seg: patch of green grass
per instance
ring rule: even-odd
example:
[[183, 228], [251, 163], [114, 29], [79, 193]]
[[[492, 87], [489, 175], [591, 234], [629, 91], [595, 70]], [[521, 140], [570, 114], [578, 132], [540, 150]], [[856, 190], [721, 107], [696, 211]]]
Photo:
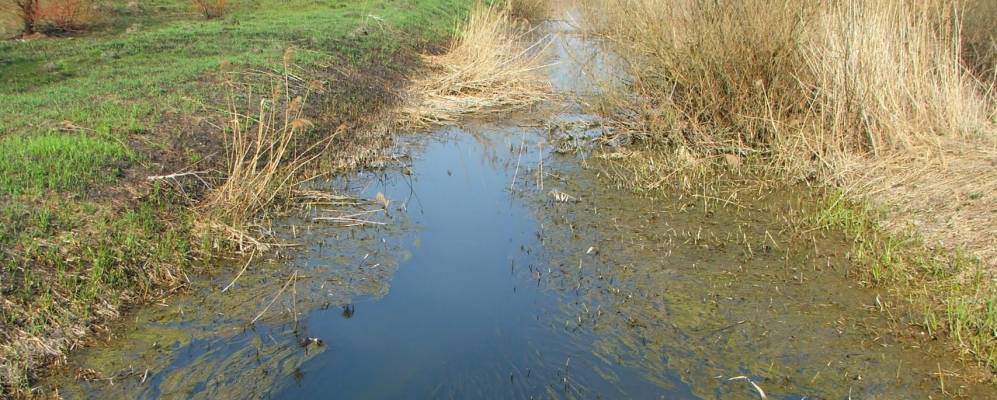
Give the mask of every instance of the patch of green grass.
[[97, 138], [82, 134], [69, 134], [48, 133], [37, 136], [27, 136], [17, 135], [0, 139], [0, 181], [0, 194], [16, 194], [28, 190], [65, 190], [82, 191], [93, 185], [113, 182], [122, 171], [117, 165], [131, 158], [129, 150], [120, 143]]
[[872, 285], [889, 288], [895, 296], [906, 301], [908, 322], [920, 325], [932, 335], [945, 335], [953, 339], [960, 349], [997, 373], [997, 284], [994, 276], [981, 261], [958, 250], [951, 252], [929, 248], [914, 234], [889, 231], [877, 222], [882, 220], [873, 208], [847, 201], [842, 194], [830, 195], [816, 215], [815, 222], [820, 226], [841, 229], [853, 240], [852, 257], [862, 269], [865, 281]]
[[[0, 135], [22, 134], [28, 137], [49, 131], [53, 125], [66, 120], [100, 134], [123, 139], [131, 134], [145, 133], [159, 125], [165, 113], [210, 113], [220, 106], [215, 102], [220, 86], [203, 84], [217, 75], [223, 63], [237, 71], [267, 69], [279, 66], [284, 49], [292, 45], [299, 49], [296, 62], [306, 68], [320, 69], [328, 65], [344, 63], [358, 69], [400, 69], [396, 62], [403, 47], [425, 45], [449, 36], [459, 16], [467, 9], [465, 0], [374, 0], [359, 3], [341, 0], [322, 1], [276, 0], [230, 2], [230, 11], [224, 18], [204, 21], [189, 11], [190, 1], [168, 0], [155, 7], [122, 14], [113, 7], [105, 7], [104, 23], [97, 26], [101, 31], [71, 38], [0, 42], [0, 93]], [[139, 29], [124, 29], [144, 21]], [[2, 146], [0, 153], [11, 151], [11, 146]]]

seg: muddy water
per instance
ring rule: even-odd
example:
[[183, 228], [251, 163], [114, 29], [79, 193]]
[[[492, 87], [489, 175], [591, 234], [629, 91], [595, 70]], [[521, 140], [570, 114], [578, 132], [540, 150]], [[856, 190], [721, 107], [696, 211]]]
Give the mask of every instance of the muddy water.
[[[692, 197], [644, 198], [616, 189], [599, 173], [605, 165], [596, 158], [560, 153], [597, 131], [525, 128], [506, 123], [475, 123], [405, 138], [395, 151], [413, 156], [397, 166], [327, 182], [315, 187], [357, 198], [328, 201], [282, 220], [273, 230], [288, 243], [299, 244], [265, 260], [253, 260], [233, 284], [241, 263], [199, 280], [193, 291], [129, 314], [112, 339], [76, 353], [66, 370], [44, 383], [70, 398], [758, 398], [762, 390], [768, 398], [943, 398], [955, 393], [974, 398], [997, 398], [992, 388], [959, 378], [967, 373], [937, 342], [898, 338], [893, 331], [916, 332], [891, 322], [881, 293], [857, 286], [848, 274], [847, 243], [837, 235], [804, 236], [786, 229], [781, 217], [806, 197], [789, 190], [723, 207]], [[590, 60], [592, 48], [582, 44], [562, 22], [551, 29], [559, 35], [552, 48], [562, 60]], [[586, 75], [567, 61], [554, 69], [555, 86], [565, 92], [579, 91]], [[591, 120], [569, 101], [553, 118], [572, 123]]]

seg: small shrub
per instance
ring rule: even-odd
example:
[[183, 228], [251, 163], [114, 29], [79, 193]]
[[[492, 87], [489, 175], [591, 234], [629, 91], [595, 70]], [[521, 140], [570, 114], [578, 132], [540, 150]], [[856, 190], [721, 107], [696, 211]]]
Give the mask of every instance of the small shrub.
[[195, 10], [207, 19], [212, 19], [224, 16], [226, 9], [227, 0], [192, 0]]
[[62, 33], [79, 32], [85, 30], [93, 18], [93, 7], [92, 0], [49, 0], [47, 1], [41, 1], [36, 11], [36, 30], [54, 33]]
[[93, 18], [93, 0], [5, 0], [0, 3], [0, 11], [7, 10], [11, 12], [22, 25], [22, 34], [26, 36], [39, 32], [50, 33], [65, 33], [82, 31], [87, 27]]

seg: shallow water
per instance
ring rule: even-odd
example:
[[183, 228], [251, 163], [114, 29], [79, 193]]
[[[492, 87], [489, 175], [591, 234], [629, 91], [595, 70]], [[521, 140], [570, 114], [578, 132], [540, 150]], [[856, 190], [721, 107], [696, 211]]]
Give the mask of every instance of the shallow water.
[[[414, 156], [404, 165], [327, 182], [316, 186], [370, 201], [320, 204], [283, 220], [274, 228], [279, 237], [302, 246], [283, 251], [280, 257], [254, 261], [228, 291], [222, 292], [242, 265], [232, 265], [216, 276], [202, 277], [191, 292], [133, 312], [116, 328], [117, 337], [78, 352], [64, 371], [45, 383], [69, 398], [609, 398], [760, 398], [748, 378], [771, 398], [944, 398], [938, 374], [943, 373], [946, 393], [978, 398], [996, 398], [990, 386], [973, 384], [954, 375], [965, 371], [939, 343], [896, 338], [897, 327], [878, 306], [880, 293], [859, 286], [848, 275], [847, 242], [835, 235], [802, 237], [786, 227], [780, 218], [806, 198], [790, 190], [720, 208], [693, 198], [651, 199], [616, 189], [600, 174], [605, 162], [550, 150], [593, 132], [556, 132], [501, 123], [475, 123], [403, 139], [397, 150]], [[554, 42], [559, 58], [591, 50], [568, 36]], [[555, 68], [558, 90], [578, 88], [570, 65]], [[568, 121], [587, 120], [570, 103], [558, 118]], [[566, 25], [551, 30], [570, 36]], [[314, 218], [348, 216], [338, 222]]]

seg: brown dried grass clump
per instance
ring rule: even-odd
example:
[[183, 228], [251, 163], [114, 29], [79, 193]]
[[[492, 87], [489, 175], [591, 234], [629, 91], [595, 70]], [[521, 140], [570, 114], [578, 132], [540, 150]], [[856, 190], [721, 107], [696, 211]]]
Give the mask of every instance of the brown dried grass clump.
[[518, 18], [533, 22], [538, 22], [548, 18], [551, 12], [551, 5], [549, 0], [508, 0], [506, 6], [510, 15], [515, 18]]
[[238, 108], [233, 89], [229, 105], [225, 147], [227, 151], [225, 177], [222, 184], [212, 189], [200, 206], [202, 228], [228, 239], [241, 251], [267, 250], [269, 246], [262, 238], [266, 235], [250, 233], [251, 229], [266, 212], [292, 199], [299, 182], [299, 172], [322, 154], [335, 135], [328, 136], [309, 145], [302, 145], [299, 137], [313, 125], [305, 116], [305, 106], [311, 93], [322, 89], [321, 83], [300, 81], [291, 71], [295, 50], [288, 48], [283, 57], [284, 70], [282, 75], [269, 75], [271, 90], [268, 96], [254, 96], [251, 91], [247, 97], [258, 102], [249, 114]]
[[990, 91], [997, 90], [994, 84], [997, 83], [997, 2], [990, 0], [967, 0], [962, 28], [963, 54], [966, 61], [984, 83], [990, 83]]
[[223, 17], [227, 10], [227, 0], [192, 0], [193, 8], [206, 19], [211, 19]]
[[997, 209], [997, 142], [988, 143], [977, 142], [963, 143], [944, 143], [941, 148], [944, 154], [929, 158], [892, 153], [878, 158], [858, 157], [854, 160], [842, 159], [837, 170], [838, 180], [846, 185], [843, 190], [853, 198], [869, 201], [884, 208], [887, 218], [882, 224], [891, 230], [900, 232], [912, 228], [932, 245], [949, 250], [965, 250], [976, 256], [991, 269], [997, 266], [997, 222], [994, 214]]
[[423, 126], [454, 123], [464, 115], [519, 110], [536, 104], [550, 97], [551, 89], [543, 76], [543, 51], [546, 39], [531, 42], [527, 40], [531, 32], [512, 18], [507, 8], [497, 8], [480, 4], [475, 8], [446, 53], [438, 56], [426, 56], [426, 62], [434, 68], [426, 77], [416, 80], [409, 89], [407, 104], [401, 108], [401, 123], [406, 126]]

